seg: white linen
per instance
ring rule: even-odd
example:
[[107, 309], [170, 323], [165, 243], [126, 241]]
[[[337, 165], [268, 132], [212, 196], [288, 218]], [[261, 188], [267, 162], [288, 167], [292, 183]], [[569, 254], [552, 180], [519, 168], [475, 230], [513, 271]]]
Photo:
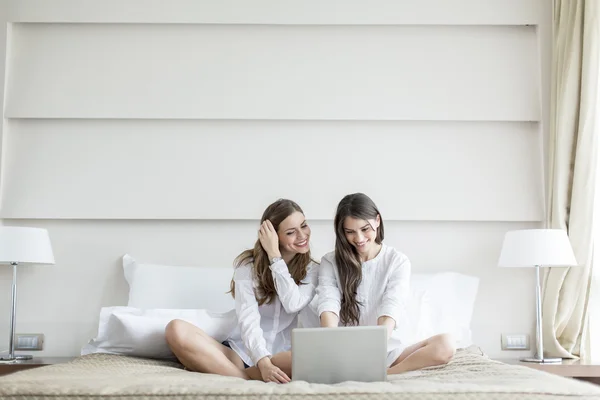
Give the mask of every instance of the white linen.
[[91, 340], [82, 348], [81, 355], [96, 353], [108, 353], [162, 359], [175, 358], [165, 341], [165, 327], [172, 319], [179, 319], [184, 320], [200, 328], [212, 337], [219, 341], [225, 340], [238, 324], [234, 309], [224, 313], [211, 312], [206, 310], [172, 309], [160, 309], [146, 310], [130, 307], [105, 307], [101, 310], [97, 337]]
[[206, 309], [216, 312], [225, 312], [234, 308], [234, 301], [232, 296], [228, 293], [233, 271], [231, 267], [207, 267], [175, 266], [139, 263], [131, 256], [127, 254], [122, 258], [125, 278], [129, 285], [129, 294], [128, 307], [147, 309]]
[[432, 274], [423, 290], [419, 306], [420, 317], [416, 319], [410, 318], [411, 321], [419, 321], [414, 332], [409, 328], [409, 332], [413, 332], [414, 336], [413, 342], [420, 341], [439, 333], [450, 333], [453, 337], [458, 348], [465, 348], [473, 344], [471, 334], [471, 319], [478, 288], [479, 278], [452, 272]]
[[309, 264], [306, 276], [299, 289], [290, 276], [283, 273], [283, 267], [287, 271], [285, 263], [282, 259], [279, 266], [272, 269], [279, 294], [282, 289], [288, 290], [282, 297], [286, 304], [282, 305], [282, 300], [277, 296], [272, 303], [259, 306], [255, 296], [255, 291], [257, 284], [252, 275], [252, 263], [237, 268], [234, 275], [235, 287], [235, 304], [238, 321], [238, 328], [232, 334], [228, 340], [231, 347], [245, 363], [251, 366], [256, 364], [261, 358], [291, 349], [291, 330], [297, 326], [298, 310], [311, 301], [318, 278], [318, 266], [313, 263]]

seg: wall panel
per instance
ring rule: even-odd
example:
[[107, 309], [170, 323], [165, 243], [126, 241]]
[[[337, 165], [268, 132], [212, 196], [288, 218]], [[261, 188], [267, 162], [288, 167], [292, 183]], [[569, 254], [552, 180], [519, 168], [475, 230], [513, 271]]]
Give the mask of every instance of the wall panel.
[[497, 26], [280, 26], [212, 25], [86, 24], [14, 24], [12, 36], [12, 52], [9, 62], [11, 77], [7, 85], [5, 117], [11, 118], [268, 119], [385, 120], [446, 120], [539, 121], [539, 94], [535, 31], [533, 27]]
[[346, 193], [361, 191], [370, 194], [387, 210], [386, 218], [398, 220], [538, 221], [542, 218], [541, 161], [537, 155], [539, 140], [536, 123], [276, 121], [47, 120], [12, 120], [9, 126], [4, 187], [1, 212], [3, 218], [163, 219], [254, 219], [267, 204], [278, 197], [289, 197], [302, 203], [312, 219], [331, 219], [337, 202]]

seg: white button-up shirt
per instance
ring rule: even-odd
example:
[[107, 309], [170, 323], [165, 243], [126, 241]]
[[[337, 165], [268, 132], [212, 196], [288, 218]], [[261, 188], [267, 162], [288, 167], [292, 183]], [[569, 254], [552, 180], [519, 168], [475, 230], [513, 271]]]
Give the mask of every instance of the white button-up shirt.
[[281, 260], [270, 266], [275, 284], [277, 295], [271, 304], [258, 305], [255, 294], [258, 283], [253, 279], [251, 263], [237, 268], [234, 275], [235, 289], [235, 303], [238, 322], [238, 327], [231, 335], [228, 340], [231, 347], [245, 363], [251, 366], [256, 364], [261, 358], [291, 349], [291, 330], [297, 326], [297, 317], [299, 312], [310, 303], [315, 294], [318, 278], [318, 265], [311, 262], [307, 268], [307, 274], [301, 285], [297, 285], [291, 275], [285, 262]]
[[[409, 285], [411, 266], [409, 259], [403, 254], [391, 247], [382, 244], [382, 248], [377, 256], [371, 260], [362, 263], [362, 278], [357, 291], [356, 299], [361, 303], [359, 321], [359, 326], [368, 326], [377, 325], [378, 317], [385, 316], [393, 318], [396, 324], [388, 344], [388, 352], [407, 346], [402, 341], [402, 331], [407, 329], [408, 320], [407, 299], [409, 295]], [[339, 280], [339, 275], [335, 260], [335, 251], [323, 256], [319, 269], [319, 284], [317, 289], [318, 299], [318, 316], [327, 311], [340, 315], [342, 292], [338, 284]]]

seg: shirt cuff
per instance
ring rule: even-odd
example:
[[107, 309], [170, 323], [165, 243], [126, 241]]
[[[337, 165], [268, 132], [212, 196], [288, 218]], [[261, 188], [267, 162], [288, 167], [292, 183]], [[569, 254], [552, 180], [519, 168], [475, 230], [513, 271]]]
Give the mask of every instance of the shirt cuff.
[[271, 357], [272, 355], [266, 348], [262, 347], [261, 347], [252, 352], [251, 356], [252, 360], [254, 363], [254, 365], [257, 365], [258, 361], [263, 358], [266, 357]]
[[277, 273], [282, 274], [286, 272], [289, 272], [286, 264], [283, 259], [280, 260], [270, 265], [269, 267], [271, 271]]
[[398, 311], [393, 308], [394, 307], [383, 307], [379, 310], [378, 317], [379, 318], [385, 316], [392, 318], [395, 322], [397, 327], [398, 323]]
[[321, 314], [325, 312], [331, 312], [335, 314], [339, 317], [340, 305], [336, 303], [338, 302], [332, 301], [326, 301], [328, 302], [323, 302], [319, 304], [318, 309], [318, 315], [320, 319]]

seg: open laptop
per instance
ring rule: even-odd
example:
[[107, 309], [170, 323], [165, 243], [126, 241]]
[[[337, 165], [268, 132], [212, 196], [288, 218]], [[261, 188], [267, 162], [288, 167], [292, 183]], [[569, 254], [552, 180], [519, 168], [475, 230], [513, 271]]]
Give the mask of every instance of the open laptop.
[[292, 329], [292, 380], [313, 383], [333, 384], [348, 381], [357, 381], [366, 382], [385, 381], [387, 377], [387, 334], [385, 326], [365, 326], [361, 327], [307, 328]]

